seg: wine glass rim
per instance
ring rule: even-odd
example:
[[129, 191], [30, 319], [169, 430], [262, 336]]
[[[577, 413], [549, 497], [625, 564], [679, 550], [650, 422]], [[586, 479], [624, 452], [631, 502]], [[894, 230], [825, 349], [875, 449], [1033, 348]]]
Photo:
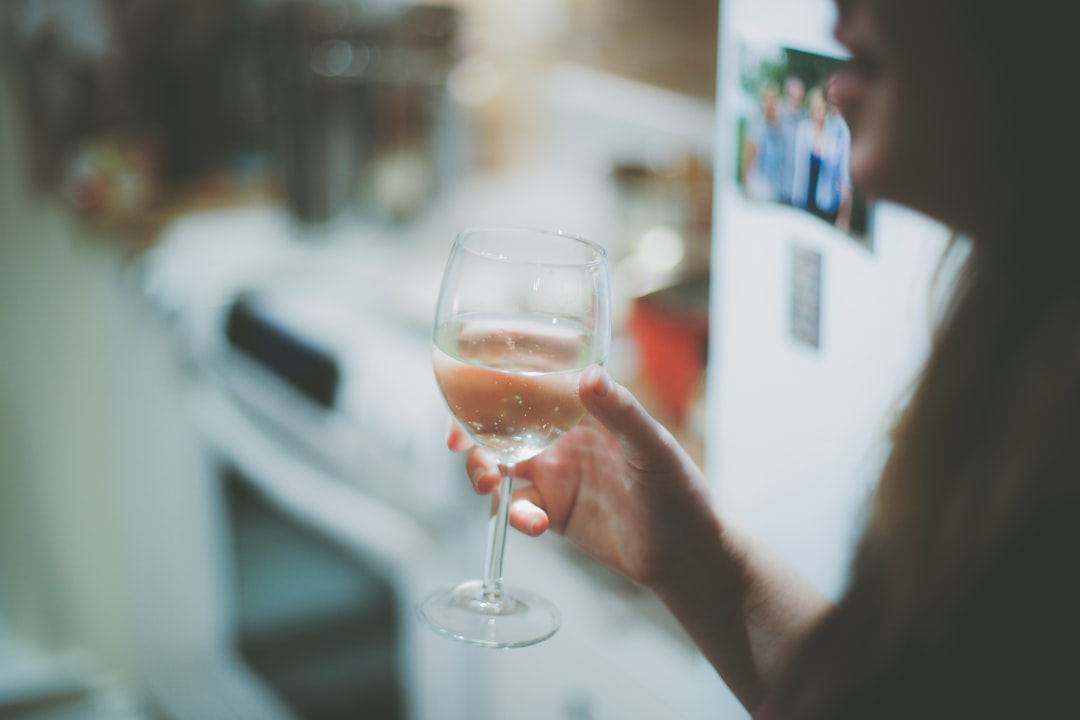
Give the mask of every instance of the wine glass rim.
[[[474, 255], [502, 262], [518, 262], [524, 264], [559, 266], [588, 266], [604, 263], [606, 256], [606, 249], [601, 245], [578, 235], [562, 231], [526, 226], [494, 225], [492, 226], [474, 226], [463, 229], [457, 233], [455, 241], [464, 251]], [[558, 262], [536, 260], [532, 261], [513, 260], [502, 254], [487, 251], [468, 245], [463, 241], [466, 237], [483, 233], [495, 233], [508, 231], [519, 232], [558, 237], [574, 241], [588, 247], [594, 252], [594, 256], [590, 260]]]

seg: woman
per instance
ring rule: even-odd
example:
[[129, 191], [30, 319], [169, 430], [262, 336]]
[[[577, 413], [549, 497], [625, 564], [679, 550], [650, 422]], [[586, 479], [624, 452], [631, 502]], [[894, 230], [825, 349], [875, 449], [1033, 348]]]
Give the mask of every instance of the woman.
[[[671, 437], [597, 367], [585, 372], [578, 392], [591, 418], [545, 454], [518, 468], [533, 483], [518, 493], [511, 522], [529, 535], [553, 528], [631, 579], [658, 593], [755, 718], [1040, 718], [1080, 716], [1072, 689], [1080, 672], [1080, 284], [1080, 248], [1072, 222], [1079, 143], [1065, 107], [1079, 60], [1069, 39], [1080, 21], [1080, 5], [1067, 0], [1033, 0], [1023, 6], [977, 0], [838, 0], [837, 37], [853, 58], [832, 89], [852, 131], [852, 179], [867, 195], [908, 205], [950, 225], [970, 241], [967, 265], [905, 413], [899, 422], [846, 592], [832, 607], [778, 559], [711, 509], [701, 477]], [[478, 492], [492, 492], [498, 475], [475, 451], [466, 464]], [[452, 432], [450, 447], [466, 449], [461, 435]]]
[[785, 145], [784, 129], [779, 112], [779, 89], [773, 83], [768, 83], [761, 89], [760, 115], [749, 127], [743, 149], [741, 180], [744, 191], [748, 197], [757, 200], [778, 202], [781, 198], [787, 181], [785, 174], [788, 157]]
[[796, 134], [794, 150], [793, 204], [832, 224], [847, 230], [847, 215], [842, 216], [842, 210], [849, 207], [851, 188], [849, 172], [850, 162], [849, 156], [850, 138], [849, 129], [842, 118], [831, 111], [823, 88], [811, 88], [807, 95], [808, 116], [800, 122]]

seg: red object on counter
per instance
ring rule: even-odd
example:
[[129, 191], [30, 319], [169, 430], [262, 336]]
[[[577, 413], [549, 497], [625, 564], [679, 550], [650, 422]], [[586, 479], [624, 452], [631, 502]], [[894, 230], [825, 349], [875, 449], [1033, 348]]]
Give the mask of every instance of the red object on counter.
[[641, 378], [657, 396], [665, 411], [677, 424], [683, 422], [706, 367], [708, 343], [708, 279], [696, 279], [643, 296], [634, 301], [628, 321], [628, 331], [639, 345], [641, 356]]

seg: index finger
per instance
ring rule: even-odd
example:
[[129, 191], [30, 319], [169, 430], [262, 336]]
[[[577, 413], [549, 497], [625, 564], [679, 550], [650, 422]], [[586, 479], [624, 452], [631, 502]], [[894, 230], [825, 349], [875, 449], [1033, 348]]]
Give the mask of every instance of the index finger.
[[612, 380], [600, 366], [592, 365], [583, 372], [579, 385], [579, 397], [585, 409], [613, 434], [629, 458], [644, 467], [660, 459], [669, 459], [678, 454], [677, 444], [669, 431], [652, 417], [630, 391]]
[[453, 418], [450, 418], [448, 423], [447, 446], [451, 451], [460, 452], [468, 450], [472, 448], [474, 444], [472, 440], [461, 428]]

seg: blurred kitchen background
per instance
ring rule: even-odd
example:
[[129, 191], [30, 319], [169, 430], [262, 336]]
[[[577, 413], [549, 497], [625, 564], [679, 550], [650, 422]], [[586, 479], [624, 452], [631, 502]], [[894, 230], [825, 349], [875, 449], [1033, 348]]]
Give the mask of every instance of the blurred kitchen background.
[[433, 382], [428, 336], [442, 264], [458, 229], [491, 224], [543, 226], [589, 237], [608, 248], [617, 330], [610, 370], [634, 390], [705, 468], [722, 504], [771, 539], [828, 593], [837, 593], [867, 487], [887, 439], [888, 413], [926, 348], [930, 270], [946, 235], [933, 224], [892, 207], [875, 209], [872, 242], [858, 241], [801, 212], [748, 201], [736, 187], [737, 139], [746, 113], [737, 49], [746, 36], [832, 55], [829, 0], [461, 0], [436, 4], [351, 0], [9, 0], [0, 5], [0, 718], [196, 720], [353, 718], [431, 720], [747, 717], [660, 604], [554, 537], [509, 540], [506, 576], [543, 591], [563, 609], [563, 628], [551, 641], [527, 650], [496, 652], [457, 646], [418, 626], [411, 606], [432, 587], [480, 573], [487, 506], [469, 491], [460, 458], [445, 451], [446, 412]]

